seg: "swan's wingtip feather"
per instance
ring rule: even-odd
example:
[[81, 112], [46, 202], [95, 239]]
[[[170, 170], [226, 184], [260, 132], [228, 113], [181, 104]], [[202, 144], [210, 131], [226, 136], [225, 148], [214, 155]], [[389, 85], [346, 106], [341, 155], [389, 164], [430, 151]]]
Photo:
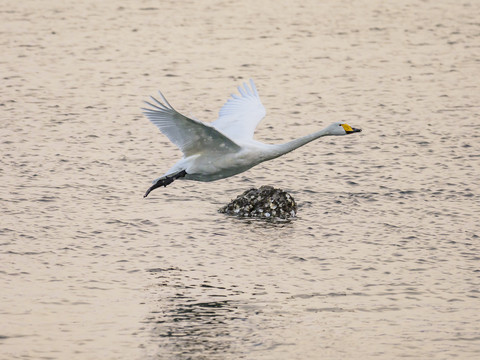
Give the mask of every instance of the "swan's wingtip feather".
[[242, 97], [246, 97], [247, 95], [243, 87], [242, 86], [238, 86], [237, 88], [239, 92], [242, 96]]
[[259, 95], [255, 84], [253, 79], [251, 77], [249, 80], [251, 88], [252, 88], [253, 92], [256, 97], [259, 97]]
[[174, 109], [173, 107], [168, 101], [159, 89], [158, 92], [158, 93], [162, 101], [166, 107], [173, 110]]
[[247, 82], [244, 82], [243, 85], [246, 91], [249, 96], [253, 96], [252, 91], [250, 87]]
[[146, 104], [153, 108], [154, 109], [148, 109], [151, 111], [158, 111], [162, 112], [171, 111], [171, 109], [169, 108], [164, 104], [152, 96], [149, 97], [151, 98], [153, 103], [152, 103], [148, 101], [144, 101]]

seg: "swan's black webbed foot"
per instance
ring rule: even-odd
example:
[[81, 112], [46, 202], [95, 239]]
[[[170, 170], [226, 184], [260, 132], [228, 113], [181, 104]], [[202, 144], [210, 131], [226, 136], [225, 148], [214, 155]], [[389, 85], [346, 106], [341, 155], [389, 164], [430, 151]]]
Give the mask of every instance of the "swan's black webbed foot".
[[157, 188], [162, 186], [165, 187], [172, 183], [175, 179], [177, 179], [186, 175], [186, 174], [185, 170], [182, 171], [172, 176], [167, 176], [161, 179], [160, 179], [147, 190], [144, 196], [144, 198], [148, 196], [150, 192]]
[[182, 170], [182, 171], [172, 176], [167, 176], [163, 178], [160, 179], [147, 190], [144, 196], [145, 199], [148, 196], [150, 192], [159, 187], [163, 186], [165, 187], [172, 183], [175, 180], [179, 178], [183, 177], [187, 174], [185, 170]]

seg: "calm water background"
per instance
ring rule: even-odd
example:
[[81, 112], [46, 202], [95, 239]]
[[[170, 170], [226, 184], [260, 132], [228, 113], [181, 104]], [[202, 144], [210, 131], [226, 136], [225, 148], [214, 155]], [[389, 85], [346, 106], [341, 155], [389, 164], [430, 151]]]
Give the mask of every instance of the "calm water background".
[[[0, 358], [5, 359], [273, 359], [478, 359], [480, 355], [480, 267], [479, 263], [480, 167], [480, 2], [476, 1], [286, 1], [0, 1], [0, 77], [0, 153]], [[142, 199], [152, 179], [164, 173], [181, 154], [140, 113], [141, 102], [160, 88], [175, 107], [183, 113], [211, 122], [234, 87], [252, 76], [268, 112], [255, 137], [266, 142], [284, 142], [341, 120], [365, 132], [345, 137], [326, 138], [232, 178], [212, 183], [177, 182]], [[290, 192], [300, 205], [297, 220], [279, 225], [234, 220], [217, 213], [218, 208], [249, 187], [273, 184]]]

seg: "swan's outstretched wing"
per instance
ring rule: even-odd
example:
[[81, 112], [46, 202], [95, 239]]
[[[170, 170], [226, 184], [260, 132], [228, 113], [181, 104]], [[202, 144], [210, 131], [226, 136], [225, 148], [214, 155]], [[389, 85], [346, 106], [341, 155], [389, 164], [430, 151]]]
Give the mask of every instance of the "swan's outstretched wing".
[[212, 123], [214, 127], [234, 140], [239, 139], [252, 139], [256, 127], [266, 114], [266, 110], [261, 102], [256, 88], [254, 82], [250, 78], [250, 83], [251, 89], [246, 82], [238, 88], [241, 96], [234, 94], [223, 106], [220, 110], [218, 119]]
[[152, 108], [143, 108], [143, 112], [151, 122], [159, 128], [161, 132], [169, 138], [171, 142], [178, 146], [186, 157], [199, 153], [218, 152], [233, 152], [237, 151], [241, 148], [233, 141], [210, 125], [184, 116], [175, 110], [168, 102], [163, 95], [159, 92], [162, 103], [153, 97], [151, 97], [154, 103], [144, 102]]

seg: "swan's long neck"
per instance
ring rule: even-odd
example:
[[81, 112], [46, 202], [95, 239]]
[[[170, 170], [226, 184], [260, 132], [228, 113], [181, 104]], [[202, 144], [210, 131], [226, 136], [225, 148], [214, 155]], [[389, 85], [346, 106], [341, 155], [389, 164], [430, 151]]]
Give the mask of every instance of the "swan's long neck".
[[316, 132], [302, 137], [283, 144], [272, 145], [268, 159], [269, 160], [281, 156], [309, 143], [310, 142], [324, 136], [330, 135], [327, 129], [323, 129]]

